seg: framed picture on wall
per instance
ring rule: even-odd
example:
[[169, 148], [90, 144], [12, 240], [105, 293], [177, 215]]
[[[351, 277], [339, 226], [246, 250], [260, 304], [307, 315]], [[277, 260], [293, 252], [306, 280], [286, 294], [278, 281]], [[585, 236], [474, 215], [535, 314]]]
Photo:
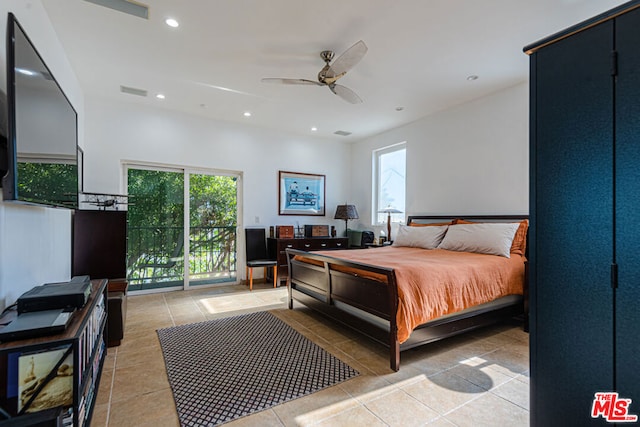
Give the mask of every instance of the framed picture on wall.
[[303, 173], [283, 171], [279, 171], [279, 215], [310, 215], [325, 216], [325, 175]]

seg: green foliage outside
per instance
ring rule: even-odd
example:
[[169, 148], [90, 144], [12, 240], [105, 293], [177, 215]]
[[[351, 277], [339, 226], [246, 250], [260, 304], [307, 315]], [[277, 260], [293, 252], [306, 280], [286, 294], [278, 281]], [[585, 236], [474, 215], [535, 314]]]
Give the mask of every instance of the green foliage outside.
[[184, 239], [184, 174], [175, 172], [130, 169], [128, 173], [128, 191], [130, 198], [128, 214], [128, 276], [133, 289], [152, 287], [158, 283], [181, 282], [184, 275], [184, 240], [190, 242], [190, 277], [212, 280], [215, 272], [235, 272], [235, 235], [237, 202], [236, 179], [232, 177], [204, 175], [191, 175], [189, 196], [191, 209], [189, 213], [190, 226], [189, 237]]
[[56, 206], [62, 206], [72, 208], [77, 207], [78, 181], [78, 171], [77, 166], [73, 164], [57, 163], [36, 163], [18, 162], [18, 186], [17, 190], [19, 199], [25, 201], [37, 203], [43, 203]]

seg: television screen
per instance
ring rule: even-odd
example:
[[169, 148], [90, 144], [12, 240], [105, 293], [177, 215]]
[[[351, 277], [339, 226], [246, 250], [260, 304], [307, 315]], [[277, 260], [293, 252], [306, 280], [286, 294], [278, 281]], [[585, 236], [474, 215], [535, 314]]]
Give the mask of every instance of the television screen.
[[78, 206], [77, 121], [76, 112], [32, 43], [13, 15], [9, 14], [7, 26], [7, 93], [8, 127], [7, 138], [7, 173], [3, 179], [3, 199], [8, 200], [73, 208]]

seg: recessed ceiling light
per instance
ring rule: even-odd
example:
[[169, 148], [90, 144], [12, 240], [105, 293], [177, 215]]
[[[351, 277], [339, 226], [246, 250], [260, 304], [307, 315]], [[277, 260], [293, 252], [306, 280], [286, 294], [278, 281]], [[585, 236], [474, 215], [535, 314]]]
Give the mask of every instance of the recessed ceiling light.
[[469, 75], [466, 79], [469, 81], [474, 81], [478, 79], [479, 77], [476, 75]]
[[159, 92], [156, 96], [156, 98], [161, 99], [165, 99], [165, 95], [160, 93]]
[[400, 106], [396, 107], [395, 110], [399, 112], [399, 111], [403, 111], [404, 109], [404, 107]]
[[244, 116], [247, 117], [251, 117], [252, 113], [251, 115], [251, 112], [247, 111], [245, 113], [244, 111]]
[[179, 26], [179, 22], [176, 19], [172, 18], [167, 18], [165, 21], [165, 23], [169, 26], [173, 28], [177, 28]]
[[315, 127], [311, 127], [311, 131], [315, 132], [316, 130], [317, 132], [317, 127], [313, 126]]

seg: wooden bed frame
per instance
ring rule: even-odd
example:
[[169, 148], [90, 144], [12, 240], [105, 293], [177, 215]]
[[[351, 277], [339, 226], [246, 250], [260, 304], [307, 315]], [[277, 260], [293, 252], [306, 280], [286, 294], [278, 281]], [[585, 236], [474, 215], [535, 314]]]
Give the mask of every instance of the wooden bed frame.
[[[401, 351], [514, 317], [524, 313], [525, 324], [524, 329], [528, 332], [528, 269], [525, 261], [525, 271], [524, 294], [522, 298], [511, 298], [504, 302], [488, 306], [481, 305], [473, 309], [435, 319], [417, 327], [412, 332], [408, 340], [400, 344], [397, 338], [396, 314], [398, 306], [398, 292], [394, 269], [359, 263], [351, 262], [328, 256], [292, 249], [286, 249], [290, 277], [287, 282], [288, 290], [289, 309], [293, 309], [293, 299], [353, 329], [390, 348], [390, 368], [395, 371], [399, 371]], [[477, 216], [461, 215], [459, 216], [408, 216], [408, 224], [419, 223], [445, 222], [457, 218], [480, 222], [513, 222], [529, 218], [525, 215]], [[373, 280], [354, 273], [350, 274], [332, 269], [337, 265], [364, 270], [386, 276], [386, 283]], [[321, 262], [322, 266], [315, 265], [293, 259], [297, 254]]]

